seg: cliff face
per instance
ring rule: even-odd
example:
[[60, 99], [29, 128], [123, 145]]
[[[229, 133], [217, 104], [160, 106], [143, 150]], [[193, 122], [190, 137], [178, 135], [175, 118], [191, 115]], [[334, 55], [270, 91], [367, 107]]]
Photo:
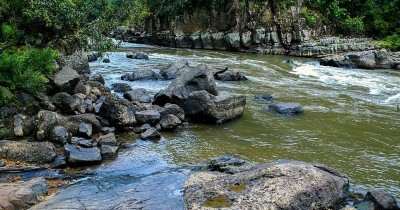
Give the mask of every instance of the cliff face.
[[[190, 10], [184, 11], [182, 16], [177, 17], [150, 15], [145, 21], [144, 33], [140, 35], [128, 30], [125, 34], [115, 34], [115, 37], [132, 42], [150, 43], [165, 46], [185, 48], [245, 51], [274, 54], [288, 54], [298, 56], [313, 56], [325, 54], [359, 50], [369, 50], [375, 48], [369, 39], [344, 39], [328, 36], [334, 32], [331, 27], [323, 25], [321, 20], [315, 20], [312, 24], [308, 23], [305, 16], [307, 9], [304, 5], [302, 0], [297, 1], [296, 5], [286, 8], [282, 7], [282, 0], [270, 0], [259, 3], [247, 0], [245, 5], [238, 0], [229, 0], [227, 4], [219, 6], [218, 9], [206, 6]], [[320, 39], [327, 36], [328, 38]]]

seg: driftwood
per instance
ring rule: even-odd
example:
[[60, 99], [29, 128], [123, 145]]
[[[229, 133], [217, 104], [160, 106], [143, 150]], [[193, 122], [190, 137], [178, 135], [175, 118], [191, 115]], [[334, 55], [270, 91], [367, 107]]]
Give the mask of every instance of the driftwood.
[[229, 69], [228, 68], [227, 66], [225, 69], [217, 71], [218, 72], [215, 72], [213, 76], [215, 77], [213, 78], [217, 78], [217, 75], [225, 72]]

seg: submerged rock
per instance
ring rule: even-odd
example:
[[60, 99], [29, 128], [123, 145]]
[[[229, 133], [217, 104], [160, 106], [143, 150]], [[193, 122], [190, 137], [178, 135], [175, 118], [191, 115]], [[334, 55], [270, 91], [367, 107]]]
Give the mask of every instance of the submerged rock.
[[17, 161], [22, 161], [32, 163], [48, 163], [52, 161], [56, 157], [55, 148], [53, 144], [49, 142], [36, 142], [20, 141], [16, 141], [0, 140], [0, 157], [3, 158], [12, 160]]
[[238, 209], [327, 209], [337, 205], [347, 197], [349, 192], [349, 182], [346, 176], [324, 166], [295, 161], [279, 161], [279, 162], [263, 164], [252, 169], [231, 175], [201, 172], [192, 174], [185, 184], [184, 198], [187, 209], [223, 208]]
[[256, 99], [264, 101], [266, 101], [270, 102], [274, 100], [273, 96], [270, 94], [262, 94], [257, 96], [256, 95]]
[[279, 114], [288, 115], [296, 115], [301, 114], [305, 111], [299, 103], [288, 102], [290, 103], [282, 103], [272, 104], [267, 107], [270, 109], [270, 110]]
[[235, 171], [231, 169], [234, 167], [245, 165], [246, 161], [242, 159], [239, 159], [236, 155], [232, 154], [225, 156], [216, 158], [211, 160], [208, 166], [211, 171], [216, 171], [228, 173], [232, 173]]
[[377, 209], [386, 210], [391, 210], [400, 209], [395, 198], [390, 194], [387, 192], [383, 190], [372, 190], [366, 194], [366, 200], [373, 202], [375, 206]]

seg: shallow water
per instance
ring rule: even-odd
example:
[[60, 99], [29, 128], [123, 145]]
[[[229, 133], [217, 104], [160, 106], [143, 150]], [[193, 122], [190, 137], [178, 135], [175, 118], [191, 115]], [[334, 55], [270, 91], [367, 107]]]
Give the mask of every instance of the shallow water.
[[[218, 89], [247, 95], [247, 102], [244, 115], [240, 118], [222, 125], [207, 125], [190, 123], [188, 128], [181, 132], [163, 133], [163, 138], [158, 142], [147, 142], [139, 141], [133, 144], [134, 150], [127, 149], [117, 160], [96, 169], [101, 177], [113, 170], [113, 177], [129, 174], [144, 173], [140, 176], [155, 175], [150, 163], [161, 164], [155, 171], [162, 174], [166, 171], [170, 174], [188, 165], [198, 165], [213, 157], [224, 155], [228, 153], [236, 153], [246, 159], [253, 161], [270, 161], [278, 159], [292, 159], [326, 164], [348, 175], [355, 190], [362, 192], [374, 188], [383, 188], [400, 199], [400, 112], [397, 107], [400, 103], [400, 73], [388, 70], [369, 71], [365, 70], [333, 68], [321, 66], [314, 60], [291, 57], [214, 51], [164, 48], [141, 45], [125, 44], [122, 51], [109, 54], [111, 62], [107, 64], [99, 62], [91, 63], [92, 72], [104, 74], [107, 86], [120, 81], [120, 76], [137, 68], [159, 69], [165, 65], [179, 59], [187, 59], [191, 65], [205, 63], [213, 68], [222, 69], [228, 66], [230, 70], [241, 71], [250, 81], [240, 82], [217, 82]], [[266, 110], [266, 103], [255, 99], [255, 95], [271, 93], [277, 102], [298, 102], [304, 106], [305, 112], [302, 116], [287, 117], [275, 115]], [[168, 85], [170, 81], [137, 81], [128, 83], [133, 87], [142, 87], [154, 94]], [[150, 60], [135, 60], [125, 58], [126, 51], [141, 50], [150, 53]], [[181, 188], [185, 178], [180, 178], [172, 191], [178, 192]], [[163, 207], [155, 205], [148, 205], [144, 208], [157, 209]], [[284, 59], [294, 59], [294, 64], [283, 63]], [[138, 154], [124, 155], [133, 151], [142, 151]], [[154, 159], [145, 154], [153, 154], [158, 158]], [[132, 160], [131, 155], [137, 156], [136, 162]], [[156, 199], [148, 194], [149, 200]], [[177, 206], [183, 203], [178, 199]]]

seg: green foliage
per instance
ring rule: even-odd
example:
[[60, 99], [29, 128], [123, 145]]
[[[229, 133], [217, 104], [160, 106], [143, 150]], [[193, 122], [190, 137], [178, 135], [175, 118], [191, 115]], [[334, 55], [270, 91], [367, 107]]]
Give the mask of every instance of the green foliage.
[[41, 49], [35, 49], [29, 50], [23, 47], [23, 48], [8, 50], [4, 52], [0, 55], [0, 73], [1, 71], [0, 80], [0, 86], [7, 87], [12, 91], [25, 91], [33, 93], [43, 90], [45, 82], [48, 82], [47, 76], [50, 76], [54, 68], [54, 60], [57, 58], [58, 54], [56, 51], [49, 48]]
[[303, 7], [302, 11], [301, 12], [302, 17], [304, 17], [306, 21], [307, 25], [311, 26], [312, 27], [316, 26], [317, 22], [319, 18], [318, 14], [313, 11], [309, 10], [308, 9], [307, 7]]
[[4, 106], [5, 105], [14, 98], [14, 96], [6, 87], [0, 86], [0, 106]]
[[364, 27], [363, 18], [359, 17], [352, 18], [348, 16], [347, 16], [345, 20], [339, 24], [339, 28], [344, 34], [348, 34], [355, 35], [362, 34], [364, 31]]
[[390, 36], [389, 36], [383, 39], [382, 42], [382, 47], [393, 51], [400, 51], [400, 36], [399, 34], [395, 34]]

